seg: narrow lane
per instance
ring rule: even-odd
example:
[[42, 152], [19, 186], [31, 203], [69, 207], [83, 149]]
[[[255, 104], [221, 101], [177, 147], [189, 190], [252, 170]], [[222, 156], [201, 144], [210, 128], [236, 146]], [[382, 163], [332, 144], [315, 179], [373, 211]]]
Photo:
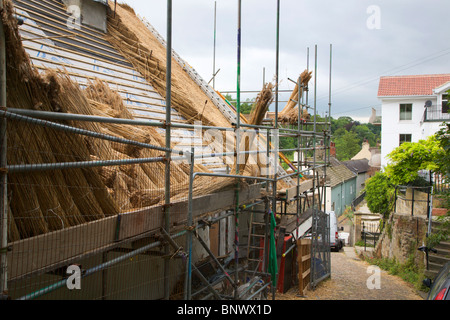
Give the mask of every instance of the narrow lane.
[[293, 288], [285, 294], [277, 294], [277, 300], [424, 300], [416, 291], [413, 286], [396, 276], [390, 275], [385, 271], [379, 269], [357, 258], [353, 247], [346, 247], [340, 252], [331, 252], [331, 278], [319, 284], [315, 291], [310, 290], [306, 291], [306, 296], [302, 298], [298, 296], [298, 288]]

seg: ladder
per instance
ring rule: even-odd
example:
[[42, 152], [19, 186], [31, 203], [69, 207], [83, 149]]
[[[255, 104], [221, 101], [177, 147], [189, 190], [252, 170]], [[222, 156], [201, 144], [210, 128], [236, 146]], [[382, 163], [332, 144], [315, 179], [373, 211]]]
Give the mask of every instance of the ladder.
[[260, 215], [262, 211], [256, 212], [252, 211], [250, 216], [248, 238], [248, 244], [247, 257], [248, 265], [247, 272], [252, 273], [263, 272], [264, 268], [264, 258], [266, 255], [266, 247], [267, 233], [266, 222], [255, 221], [256, 215]]

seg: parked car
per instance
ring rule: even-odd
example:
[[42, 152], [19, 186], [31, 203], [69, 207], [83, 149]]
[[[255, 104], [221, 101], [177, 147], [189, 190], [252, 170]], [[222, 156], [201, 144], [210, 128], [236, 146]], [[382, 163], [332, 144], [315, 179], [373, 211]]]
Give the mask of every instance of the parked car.
[[337, 219], [336, 215], [334, 211], [327, 212], [330, 218], [330, 242], [331, 250], [336, 251], [340, 251], [344, 245], [344, 241], [339, 236], [339, 232]]
[[441, 269], [433, 282], [429, 279], [426, 279], [423, 281], [424, 285], [430, 288], [430, 291], [427, 298], [429, 300], [450, 300], [450, 262], [447, 262]]

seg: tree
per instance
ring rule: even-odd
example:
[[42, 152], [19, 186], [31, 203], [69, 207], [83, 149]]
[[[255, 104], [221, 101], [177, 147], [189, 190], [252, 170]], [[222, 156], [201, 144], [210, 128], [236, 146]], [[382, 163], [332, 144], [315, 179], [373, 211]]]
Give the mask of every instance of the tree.
[[366, 140], [369, 142], [370, 146], [375, 147], [377, 142], [377, 136], [371, 131], [367, 125], [363, 124], [363, 125], [354, 126], [351, 130], [357, 134], [360, 144], [361, 145]]
[[[436, 139], [443, 151], [438, 156], [436, 160], [437, 164], [439, 168], [439, 172], [444, 175], [447, 183], [450, 183], [450, 123], [444, 123], [442, 129], [436, 133]], [[441, 196], [444, 198], [447, 208], [450, 209], [450, 190], [448, 190]]]
[[336, 155], [339, 161], [345, 161], [349, 160], [357, 154], [361, 150], [361, 145], [357, 136], [356, 133], [352, 132], [345, 131], [341, 136], [335, 138]]
[[366, 188], [365, 186], [367, 205], [371, 212], [383, 214], [386, 217], [391, 211], [394, 199], [393, 197], [395, 190], [390, 181], [388, 176], [384, 173], [378, 172], [366, 182]]
[[414, 181], [418, 178], [418, 173], [420, 170], [439, 171], [441, 170], [437, 160], [442, 158], [444, 150], [441, 148], [436, 136], [430, 136], [425, 140], [421, 140], [416, 143], [404, 143], [395, 149], [387, 156], [391, 163], [386, 168], [386, 173], [394, 185], [406, 185]]
[[[240, 110], [241, 114], [250, 114], [252, 110], [254, 104], [252, 100], [250, 99], [246, 99], [245, 103], [241, 101], [240, 106]], [[236, 106], [236, 102], [234, 101], [232, 96], [228, 94], [227, 94], [223, 97], [225, 97], [227, 101], [233, 105], [235, 108]]]

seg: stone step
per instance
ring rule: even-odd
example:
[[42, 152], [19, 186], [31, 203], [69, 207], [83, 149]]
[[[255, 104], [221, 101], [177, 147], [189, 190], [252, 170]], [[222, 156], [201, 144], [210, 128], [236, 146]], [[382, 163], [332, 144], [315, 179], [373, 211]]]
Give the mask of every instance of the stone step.
[[439, 272], [443, 265], [438, 263], [429, 261], [429, 270], [432, 271]]
[[442, 252], [442, 254], [446, 255], [450, 255], [450, 242], [446, 241], [441, 241], [437, 246], [436, 244], [435, 249]]
[[450, 255], [443, 255], [431, 253], [429, 255], [429, 262], [435, 263], [441, 265], [441, 266], [450, 261]]
[[425, 277], [430, 278], [428, 279], [434, 280], [438, 273], [438, 271], [434, 270], [426, 270], [424, 273]]

